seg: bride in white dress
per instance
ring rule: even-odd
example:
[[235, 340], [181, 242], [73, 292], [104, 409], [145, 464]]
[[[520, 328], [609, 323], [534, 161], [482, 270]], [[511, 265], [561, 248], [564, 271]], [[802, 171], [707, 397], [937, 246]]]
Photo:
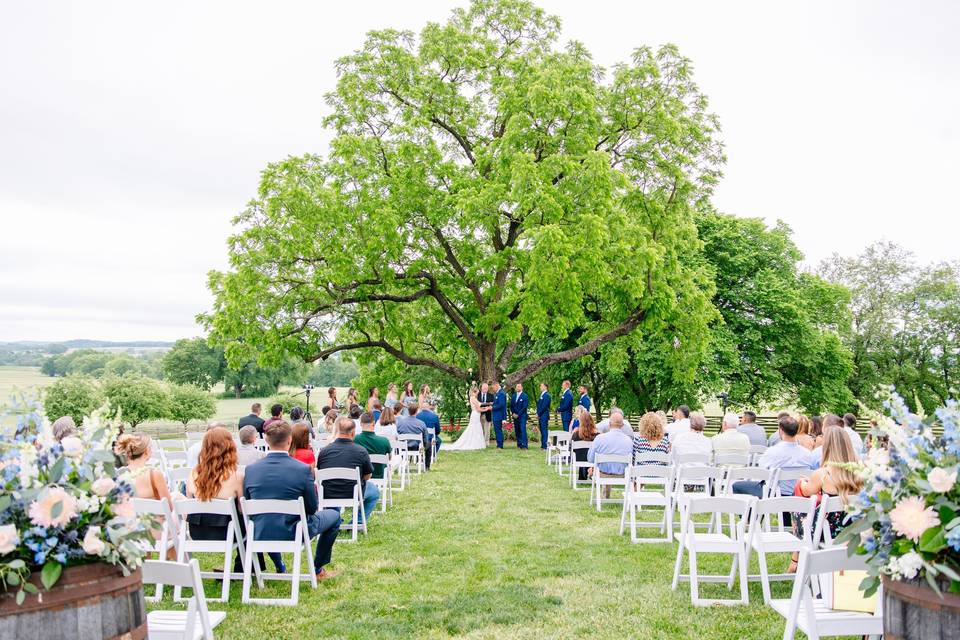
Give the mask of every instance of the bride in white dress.
[[443, 446], [443, 451], [462, 451], [484, 449], [487, 445], [484, 436], [481, 420], [480, 404], [477, 398], [478, 391], [475, 385], [471, 387], [469, 394], [469, 401], [471, 408], [471, 413], [469, 422], [467, 428], [462, 433], [456, 442]]

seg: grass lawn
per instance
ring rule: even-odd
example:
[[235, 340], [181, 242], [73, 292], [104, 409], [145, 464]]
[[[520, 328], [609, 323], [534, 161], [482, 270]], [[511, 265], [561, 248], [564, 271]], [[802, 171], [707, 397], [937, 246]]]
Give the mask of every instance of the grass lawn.
[[[688, 586], [682, 583], [676, 592], [670, 591], [675, 545], [632, 544], [618, 533], [619, 508], [608, 504], [600, 514], [588, 507], [588, 492], [572, 492], [565, 479], [546, 466], [539, 449], [525, 454], [510, 449], [442, 455], [434, 470], [415, 480], [411, 489], [395, 495], [395, 507], [372, 518], [371, 533], [357, 544], [336, 544], [333, 567], [343, 573], [315, 590], [303, 587], [298, 608], [240, 605], [240, 582], [234, 586], [230, 605], [210, 604], [211, 608], [229, 611], [217, 637], [251, 639], [308, 637], [355, 638], [412, 637], [443, 638], [703, 638], [708, 639], [781, 638], [783, 620], [763, 603], [759, 584], [750, 585], [751, 604], [747, 607], [694, 608], [690, 603]], [[700, 556], [701, 572], [726, 572], [729, 556]], [[722, 585], [702, 585], [704, 598], [731, 595]], [[788, 597], [791, 583], [785, 582], [774, 585], [774, 597]], [[772, 558], [771, 570], [782, 570], [785, 556]], [[264, 591], [281, 594], [280, 582]], [[167, 597], [159, 608], [174, 607]], [[212, 596], [215, 584], [208, 580], [208, 591]]]

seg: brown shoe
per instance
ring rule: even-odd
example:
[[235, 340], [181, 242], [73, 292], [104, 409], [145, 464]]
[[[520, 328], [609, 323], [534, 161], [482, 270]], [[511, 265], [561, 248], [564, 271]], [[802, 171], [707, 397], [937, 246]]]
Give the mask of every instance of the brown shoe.
[[329, 580], [338, 576], [340, 572], [335, 572], [322, 569], [321, 572], [316, 574], [316, 579], [321, 582], [324, 581]]

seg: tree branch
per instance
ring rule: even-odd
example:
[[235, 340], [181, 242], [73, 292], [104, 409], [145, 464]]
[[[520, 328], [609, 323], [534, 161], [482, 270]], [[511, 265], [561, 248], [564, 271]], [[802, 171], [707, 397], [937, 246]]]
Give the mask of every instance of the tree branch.
[[433, 368], [463, 380], [469, 380], [470, 376], [467, 371], [453, 365], [430, 358], [411, 355], [395, 347], [383, 339], [373, 340], [372, 339], [359, 342], [337, 345], [321, 350], [308, 359], [312, 361], [324, 359], [337, 352], [370, 348], [379, 348], [405, 363], [411, 366], [424, 366]]
[[646, 310], [636, 310], [628, 318], [612, 329], [591, 339], [576, 347], [542, 356], [521, 366], [520, 368], [506, 376], [505, 383], [508, 387], [528, 379], [532, 376], [549, 366], [574, 360], [591, 353], [604, 344], [612, 341], [629, 333], [642, 322], [646, 314]]

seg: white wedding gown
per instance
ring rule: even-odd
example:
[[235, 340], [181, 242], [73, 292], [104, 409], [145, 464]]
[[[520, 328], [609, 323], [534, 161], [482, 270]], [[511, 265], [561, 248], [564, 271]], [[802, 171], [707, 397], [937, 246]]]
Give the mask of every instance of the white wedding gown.
[[483, 428], [481, 422], [481, 414], [475, 401], [471, 399], [471, 405], [472, 409], [470, 419], [466, 429], [454, 443], [442, 445], [442, 451], [463, 451], [483, 449], [487, 446], [484, 436]]

